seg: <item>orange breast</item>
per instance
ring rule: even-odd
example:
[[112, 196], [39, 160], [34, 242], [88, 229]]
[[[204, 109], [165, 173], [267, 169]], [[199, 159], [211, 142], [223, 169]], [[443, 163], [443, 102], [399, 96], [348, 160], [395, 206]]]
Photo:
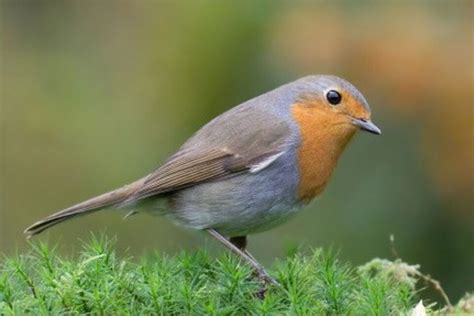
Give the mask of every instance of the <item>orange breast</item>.
[[323, 191], [336, 165], [337, 161], [347, 144], [355, 133], [356, 129], [346, 122], [344, 118], [329, 110], [315, 106], [311, 106], [303, 104], [294, 104], [292, 108], [292, 114], [299, 127], [301, 139], [297, 154], [300, 179], [298, 191], [298, 197], [303, 201], [308, 202]]

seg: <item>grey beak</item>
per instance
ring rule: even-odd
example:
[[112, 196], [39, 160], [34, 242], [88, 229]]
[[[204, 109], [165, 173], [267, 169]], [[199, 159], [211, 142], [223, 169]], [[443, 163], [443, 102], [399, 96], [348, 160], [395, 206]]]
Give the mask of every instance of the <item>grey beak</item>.
[[358, 118], [353, 118], [352, 120], [354, 125], [358, 127], [362, 130], [366, 131], [370, 133], [378, 135], [382, 134], [381, 130], [373, 123], [369, 120], [362, 119]]

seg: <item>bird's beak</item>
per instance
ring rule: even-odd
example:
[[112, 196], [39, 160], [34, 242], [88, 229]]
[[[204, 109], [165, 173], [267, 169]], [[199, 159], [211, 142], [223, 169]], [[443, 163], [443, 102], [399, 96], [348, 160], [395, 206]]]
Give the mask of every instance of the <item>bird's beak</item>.
[[382, 134], [381, 130], [372, 122], [369, 120], [364, 119], [360, 118], [352, 118], [352, 123], [356, 126], [360, 128], [360, 129], [368, 132], [374, 134], [378, 135]]

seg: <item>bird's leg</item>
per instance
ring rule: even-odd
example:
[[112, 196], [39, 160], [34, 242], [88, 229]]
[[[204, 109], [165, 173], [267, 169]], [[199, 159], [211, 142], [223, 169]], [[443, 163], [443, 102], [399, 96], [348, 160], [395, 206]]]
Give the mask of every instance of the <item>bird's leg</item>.
[[237, 236], [235, 237], [230, 237], [229, 241], [241, 250], [244, 251], [246, 250], [247, 242], [247, 237], [245, 236]]
[[[279, 285], [278, 282], [273, 279], [258, 262], [237, 246], [214, 229], [207, 229], [208, 233], [212, 236], [219, 241], [230, 250], [230, 251], [239, 256], [252, 266], [252, 267], [256, 272], [259, 278], [263, 280], [266, 283], [270, 283], [275, 285]], [[246, 244], [246, 240], [245, 236], [241, 237], [236, 237], [241, 241], [242, 237], [245, 241], [244, 244]], [[242, 245], [240, 242], [238, 245]]]
[[246, 248], [247, 244], [247, 237], [245, 236], [235, 236], [237, 237], [232, 237], [229, 239], [232, 244], [233, 244], [246, 254], [248, 257], [256, 263], [258, 264], [258, 262], [253, 256]]

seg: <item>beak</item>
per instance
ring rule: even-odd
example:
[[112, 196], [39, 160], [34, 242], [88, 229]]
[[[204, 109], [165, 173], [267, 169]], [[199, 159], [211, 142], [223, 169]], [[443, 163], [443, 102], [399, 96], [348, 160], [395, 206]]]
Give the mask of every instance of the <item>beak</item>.
[[360, 128], [360, 129], [368, 132], [374, 134], [378, 135], [382, 134], [381, 130], [373, 123], [369, 120], [364, 119], [360, 118], [352, 118], [352, 123], [356, 126]]

